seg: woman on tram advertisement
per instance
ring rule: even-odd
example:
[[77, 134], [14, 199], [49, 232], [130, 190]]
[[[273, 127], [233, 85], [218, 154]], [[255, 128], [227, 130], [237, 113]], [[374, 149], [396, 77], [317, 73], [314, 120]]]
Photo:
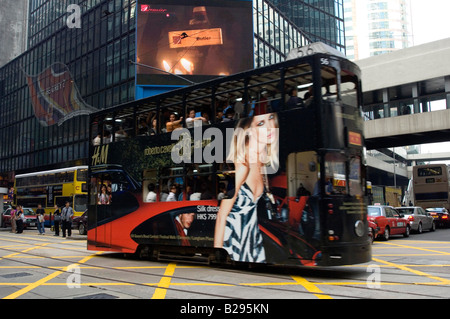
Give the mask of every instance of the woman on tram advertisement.
[[261, 197], [270, 195], [268, 187], [267, 173], [277, 173], [279, 164], [279, 129], [277, 113], [272, 113], [242, 119], [236, 124], [227, 160], [235, 163], [235, 189], [233, 198], [222, 200], [217, 217], [214, 238], [214, 248], [225, 248], [234, 261], [249, 262], [266, 262], [266, 258], [262, 235], [258, 225], [257, 204]]

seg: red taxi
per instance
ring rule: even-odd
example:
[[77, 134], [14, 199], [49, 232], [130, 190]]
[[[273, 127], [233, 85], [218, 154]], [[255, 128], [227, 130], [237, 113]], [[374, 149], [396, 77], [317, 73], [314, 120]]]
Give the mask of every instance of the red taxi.
[[[23, 220], [25, 229], [29, 227], [37, 227], [37, 217], [35, 212], [30, 208], [23, 208], [24, 215]], [[1, 217], [2, 219], [2, 226], [5, 227], [11, 227], [11, 213], [16, 211], [11, 208], [9, 208], [3, 213]]]
[[402, 235], [405, 237], [409, 237], [410, 233], [410, 227], [409, 220], [403, 217], [403, 215], [397, 212], [394, 208], [389, 206], [376, 205], [374, 206], [368, 206], [368, 220], [377, 224], [379, 229], [377, 236], [382, 238], [387, 241], [391, 235]]
[[433, 217], [435, 222], [437, 226], [441, 227], [445, 227], [449, 228], [450, 226], [450, 216], [446, 208], [427, 208], [426, 211]]

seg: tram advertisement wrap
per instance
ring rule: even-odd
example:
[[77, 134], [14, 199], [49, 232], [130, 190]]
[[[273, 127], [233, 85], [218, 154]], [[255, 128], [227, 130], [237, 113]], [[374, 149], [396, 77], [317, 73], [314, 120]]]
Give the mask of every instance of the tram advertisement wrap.
[[[209, 128], [202, 129], [204, 140], [189, 140], [192, 161], [175, 165], [173, 160], [174, 148], [179, 155], [183, 145], [181, 137], [172, 141], [171, 134], [163, 134], [157, 138], [147, 137], [137, 137], [124, 143], [120, 142], [96, 147], [92, 157], [93, 175], [91, 189], [102, 189], [101, 184], [112, 183], [112, 189], [107, 208], [101, 207], [100, 201], [96, 206], [97, 212], [104, 211], [102, 217], [98, 213], [97, 226], [107, 222], [118, 223], [111, 229], [129, 227], [130, 242], [119, 244], [132, 249], [133, 245], [162, 245], [216, 248], [225, 250], [234, 261], [264, 263], [289, 263], [315, 266], [321, 257], [320, 244], [321, 239], [318, 197], [314, 193], [318, 172], [317, 155], [311, 151], [282, 155], [286, 160], [280, 165], [280, 153], [287, 151], [279, 146], [279, 141], [295, 137], [290, 130], [279, 129], [279, 118], [275, 113], [246, 118], [236, 122], [224, 123], [213, 129], [226, 135], [220, 140], [225, 142], [221, 151], [227, 156], [210, 169], [207, 163], [196, 164], [194, 160], [196, 150], [205, 153], [208, 146], [214, 145], [219, 137], [206, 133]], [[288, 180], [294, 168], [301, 174], [301, 169], [307, 170], [312, 177], [304, 180], [302, 184]], [[309, 129], [311, 124], [297, 125], [297, 134], [302, 134], [302, 129]], [[150, 200], [152, 191], [156, 200]], [[132, 193], [136, 200], [125, 194]], [[301, 118], [292, 114], [289, 118]], [[305, 141], [305, 149], [310, 142]]]

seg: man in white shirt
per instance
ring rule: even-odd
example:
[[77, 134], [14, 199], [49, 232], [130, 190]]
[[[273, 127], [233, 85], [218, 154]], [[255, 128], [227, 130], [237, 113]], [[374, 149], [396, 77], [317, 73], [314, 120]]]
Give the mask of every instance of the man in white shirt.
[[195, 124], [195, 121], [201, 121], [196, 124], [202, 126], [200, 125], [204, 122], [206, 122], [206, 119], [203, 117], [195, 117], [196, 113], [194, 109], [191, 109], [188, 114], [188, 116], [186, 119], [186, 127], [189, 128], [194, 128]]
[[176, 185], [171, 185], [170, 190], [170, 192], [166, 200], [167, 202], [172, 201], [176, 201], [177, 199], [176, 193], [177, 189]]
[[146, 198], [146, 202], [156, 202], [157, 195], [154, 190], [155, 190], [155, 185], [152, 183], [151, 182], [148, 186], [149, 193], [148, 193]]
[[68, 237], [71, 237], [72, 220], [74, 213], [72, 207], [70, 207], [70, 202], [67, 201], [64, 208], [63, 208], [61, 213], [62, 229], [63, 237], [66, 237], [66, 229], [68, 233]]

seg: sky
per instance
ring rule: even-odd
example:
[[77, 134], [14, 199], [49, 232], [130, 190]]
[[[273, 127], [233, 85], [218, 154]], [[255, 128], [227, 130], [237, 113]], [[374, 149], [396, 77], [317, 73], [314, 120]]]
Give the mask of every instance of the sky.
[[418, 45], [446, 38], [450, 38], [450, 25], [449, 20], [450, 4], [450, 0], [411, 0], [411, 6], [413, 26], [414, 41], [415, 45]]

